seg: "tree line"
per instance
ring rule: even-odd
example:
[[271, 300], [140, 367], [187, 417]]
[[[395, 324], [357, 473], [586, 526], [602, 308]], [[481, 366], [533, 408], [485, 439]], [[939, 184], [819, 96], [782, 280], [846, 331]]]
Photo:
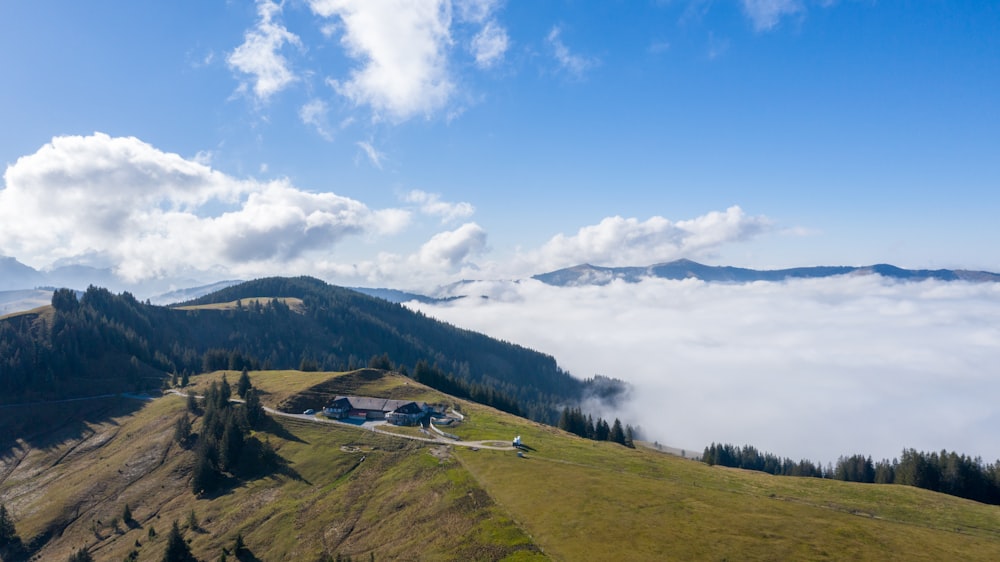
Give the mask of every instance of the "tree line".
[[575, 407], [564, 407], [561, 413], [558, 424], [559, 428], [584, 438], [600, 441], [611, 441], [634, 449], [634, 437], [635, 431], [631, 425], [622, 426], [620, 419], [616, 418], [611, 425], [600, 417], [594, 419], [591, 414], [583, 415], [581, 408]]
[[1000, 460], [988, 464], [980, 458], [943, 450], [939, 452], [922, 452], [911, 448], [903, 450], [900, 457], [873, 461], [871, 456], [857, 454], [839, 457], [836, 464], [821, 465], [807, 460], [797, 462], [768, 453], [762, 453], [752, 446], [737, 447], [732, 444], [712, 444], [703, 452], [702, 461], [709, 464], [766, 472], [777, 475], [804, 476], [863, 483], [908, 485], [993, 505], [1000, 505]]

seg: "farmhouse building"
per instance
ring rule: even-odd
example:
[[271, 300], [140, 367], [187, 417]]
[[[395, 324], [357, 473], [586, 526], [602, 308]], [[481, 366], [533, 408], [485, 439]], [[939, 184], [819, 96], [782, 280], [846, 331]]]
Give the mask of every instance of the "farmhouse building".
[[365, 397], [349, 396], [338, 396], [323, 409], [324, 415], [330, 418], [337, 419], [386, 420], [395, 425], [413, 425], [419, 422], [431, 409], [427, 404], [412, 401]]

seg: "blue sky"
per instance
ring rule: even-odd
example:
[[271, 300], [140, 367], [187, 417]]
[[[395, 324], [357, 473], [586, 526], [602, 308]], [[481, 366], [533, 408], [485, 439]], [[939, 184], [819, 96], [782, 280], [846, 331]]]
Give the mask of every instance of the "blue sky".
[[1000, 220], [1000, 6], [996, 2], [745, 0], [575, 2], [289, 0], [283, 2], [20, 2], [0, 7], [0, 160], [7, 167], [0, 190], [0, 252], [40, 269], [73, 262], [112, 268], [129, 281], [175, 276], [201, 279], [306, 272], [339, 283], [420, 288], [461, 278], [517, 277], [581, 263], [645, 265], [686, 256], [710, 263], [763, 267], [888, 262], [911, 267], [955, 267], [1000, 270]]

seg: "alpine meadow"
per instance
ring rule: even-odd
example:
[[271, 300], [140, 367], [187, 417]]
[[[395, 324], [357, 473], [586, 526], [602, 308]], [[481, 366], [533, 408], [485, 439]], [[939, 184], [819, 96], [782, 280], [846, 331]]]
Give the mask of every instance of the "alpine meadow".
[[0, 6], [0, 311], [0, 562], [519, 560], [1000, 560], [1000, 259], [1000, 32], [1000, 5], [989, 2], [884, 3], [841, 0], [690, 0], [619, 2], [468, 0], [256, 0], [88, 3], [59, 0]]

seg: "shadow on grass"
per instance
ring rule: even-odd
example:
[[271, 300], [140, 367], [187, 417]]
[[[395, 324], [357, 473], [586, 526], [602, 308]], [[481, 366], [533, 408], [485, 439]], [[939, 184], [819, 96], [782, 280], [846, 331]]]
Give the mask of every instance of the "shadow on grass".
[[280, 438], [287, 441], [291, 441], [304, 444], [308, 444], [308, 442], [300, 438], [287, 429], [284, 425], [275, 420], [272, 416], [268, 415], [260, 430]]
[[90, 398], [72, 399], [24, 404], [8, 404], [0, 406], [0, 458], [7, 458], [14, 455], [20, 441], [35, 449], [47, 449], [63, 443], [81, 440], [92, 433], [91, 424], [110, 423], [117, 425], [112, 418], [133, 414], [144, 406], [146, 401], [114, 395]]

